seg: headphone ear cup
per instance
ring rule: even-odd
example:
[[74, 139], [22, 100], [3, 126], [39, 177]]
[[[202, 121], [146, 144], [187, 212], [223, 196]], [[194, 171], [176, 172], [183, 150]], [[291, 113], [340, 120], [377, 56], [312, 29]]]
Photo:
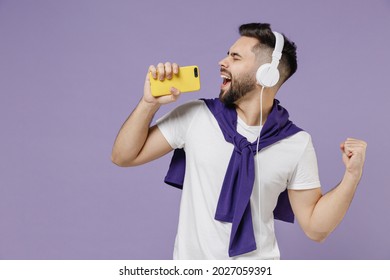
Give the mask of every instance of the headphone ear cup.
[[257, 81], [261, 86], [266, 87], [272, 87], [277, 84], [278, 81], [280, 76], [278, 70], [272, 68], [270, 63], [265, 63], [259, 67], [256, 73], [256, 77]]

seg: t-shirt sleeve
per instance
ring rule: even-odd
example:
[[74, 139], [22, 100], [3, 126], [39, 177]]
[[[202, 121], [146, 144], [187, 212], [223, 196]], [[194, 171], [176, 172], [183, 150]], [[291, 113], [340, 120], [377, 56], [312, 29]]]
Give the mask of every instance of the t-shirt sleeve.
[[161, 132], [167, 141], [173, 149], [179, 148], [183, 148], [185, 144], [186, 135], [198, 111], [205, 102], [198, 100], [189, 102], [176, 108], [162, 117], [156, 121], [156, 123]]
[[305, 148], [288, 183], [287, 189], [299, 190], [317, 188], [321, 186], [320, 183], [318, 171], [318, 167], [316, 155], [310, 136]]

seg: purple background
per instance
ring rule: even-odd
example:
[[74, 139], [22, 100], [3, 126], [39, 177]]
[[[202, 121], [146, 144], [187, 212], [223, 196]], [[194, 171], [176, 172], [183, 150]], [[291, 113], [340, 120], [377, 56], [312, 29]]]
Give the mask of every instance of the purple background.
[[218, 62], [238, 36], [237, 29], [240, 24], [250, 22], [271, 22], [273, 29], [284, 33], [298, 44], [299, 68], [295, 76], [283, 87], [278, 96], [296, 123], [311, 133], [317, 153], [323, 190], [328, 191], [340, 181], [344, 170], [339, 151], [339, 143], [349, 136], [365, 139], [369, 143], [364, 175], [350, 209], [342, 223], [323, 244], [311, 242], [298, 226], [275, 222], [282, 259], [390, 259], [389, 188], [389, 89], [390, 2], [386, 0], [348, 1], [329, 0], [323, 1], [178, 1], [98, 1], [0, 0], [0, 259], [171, 259], [177, 223], [180, 192], [162, 183], [170, 155], [141, 167], [126, 169], [113, 165], [110, 160], [112, 144], [119, 129], [142, 95], [144, 78], [149, 65], [167, 61], [175, 61], [182, 65], [198, 64], [201, 70], [202, 90], [197, 93], [186, 94], [175, 104], [167, 105], [158, 112], [156, 118], [185, 101], [202, 97], [216, 97], [220, 82]]

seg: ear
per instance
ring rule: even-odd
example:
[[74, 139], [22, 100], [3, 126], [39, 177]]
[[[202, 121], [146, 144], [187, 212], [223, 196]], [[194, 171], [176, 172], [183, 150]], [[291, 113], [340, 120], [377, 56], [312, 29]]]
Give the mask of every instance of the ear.
[[258, 68], [256, 75], [257, 82], [262, 86], [265, 87], [272, 87], [276, 85], [279, 79], [279, 73], [278, 68], [274, 69], [270, 63], [265, 63]]

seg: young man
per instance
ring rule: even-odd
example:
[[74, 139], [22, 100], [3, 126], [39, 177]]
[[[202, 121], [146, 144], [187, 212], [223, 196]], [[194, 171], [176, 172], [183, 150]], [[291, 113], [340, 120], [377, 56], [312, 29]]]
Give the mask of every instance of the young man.
[[[292, 222], [295, 216], [306, 235], [316, 241], [322, 241], [333, 231], [343, 218], [351, 202], [362, 173], [365, 158], [366, 142], [350, 138], [340, 145], [343, 161], [345, 165], [345, 174], [338, 186], [326, 194], [322, 195], [318, 175], [316, 155], [309, 135], [288, 120], [288, 113], [275, 98], [278, 89], [297, 69], [295, 45], [285, 38], [282, 54], [278, 68], [281, 77], [275, 86], [264, 87], [257, 82], [256, 73], [259, 66], [270, 62], [276, 39], [268, 24], [253, 23], [240, 26], [241, 36], [231, 47], [226, 57], [219, 62], [222, 81], [219, 99], [194, 101], [180, 106], [159, 120], [156, 125], [149, 127], [154, 115], [162, 104], [176, 101], [181, 92], [172, 87], [170, 95], [156, 98], [151, 95], [149, 75], [145, 75], [144, 96], [120, 130], [114, 145], [112, 155], [113, 162], [120, 166], [133, 166], [143, 164], [158, 158], [176, 149], [179, 161], [175, 160], [171, 164], [172, 172], [166, 177], [168, 181], [183, 188], [178, 229], [174, 251], [174, 259], [279, 259], [280, 255], [274, 232], [274, 218]], [[179, 72], [179, 65], [168, 63], [148, 67], [154, 79], [170, 79]], [[176, 180], [179, 175], [184, 176], [183, 181]]]

